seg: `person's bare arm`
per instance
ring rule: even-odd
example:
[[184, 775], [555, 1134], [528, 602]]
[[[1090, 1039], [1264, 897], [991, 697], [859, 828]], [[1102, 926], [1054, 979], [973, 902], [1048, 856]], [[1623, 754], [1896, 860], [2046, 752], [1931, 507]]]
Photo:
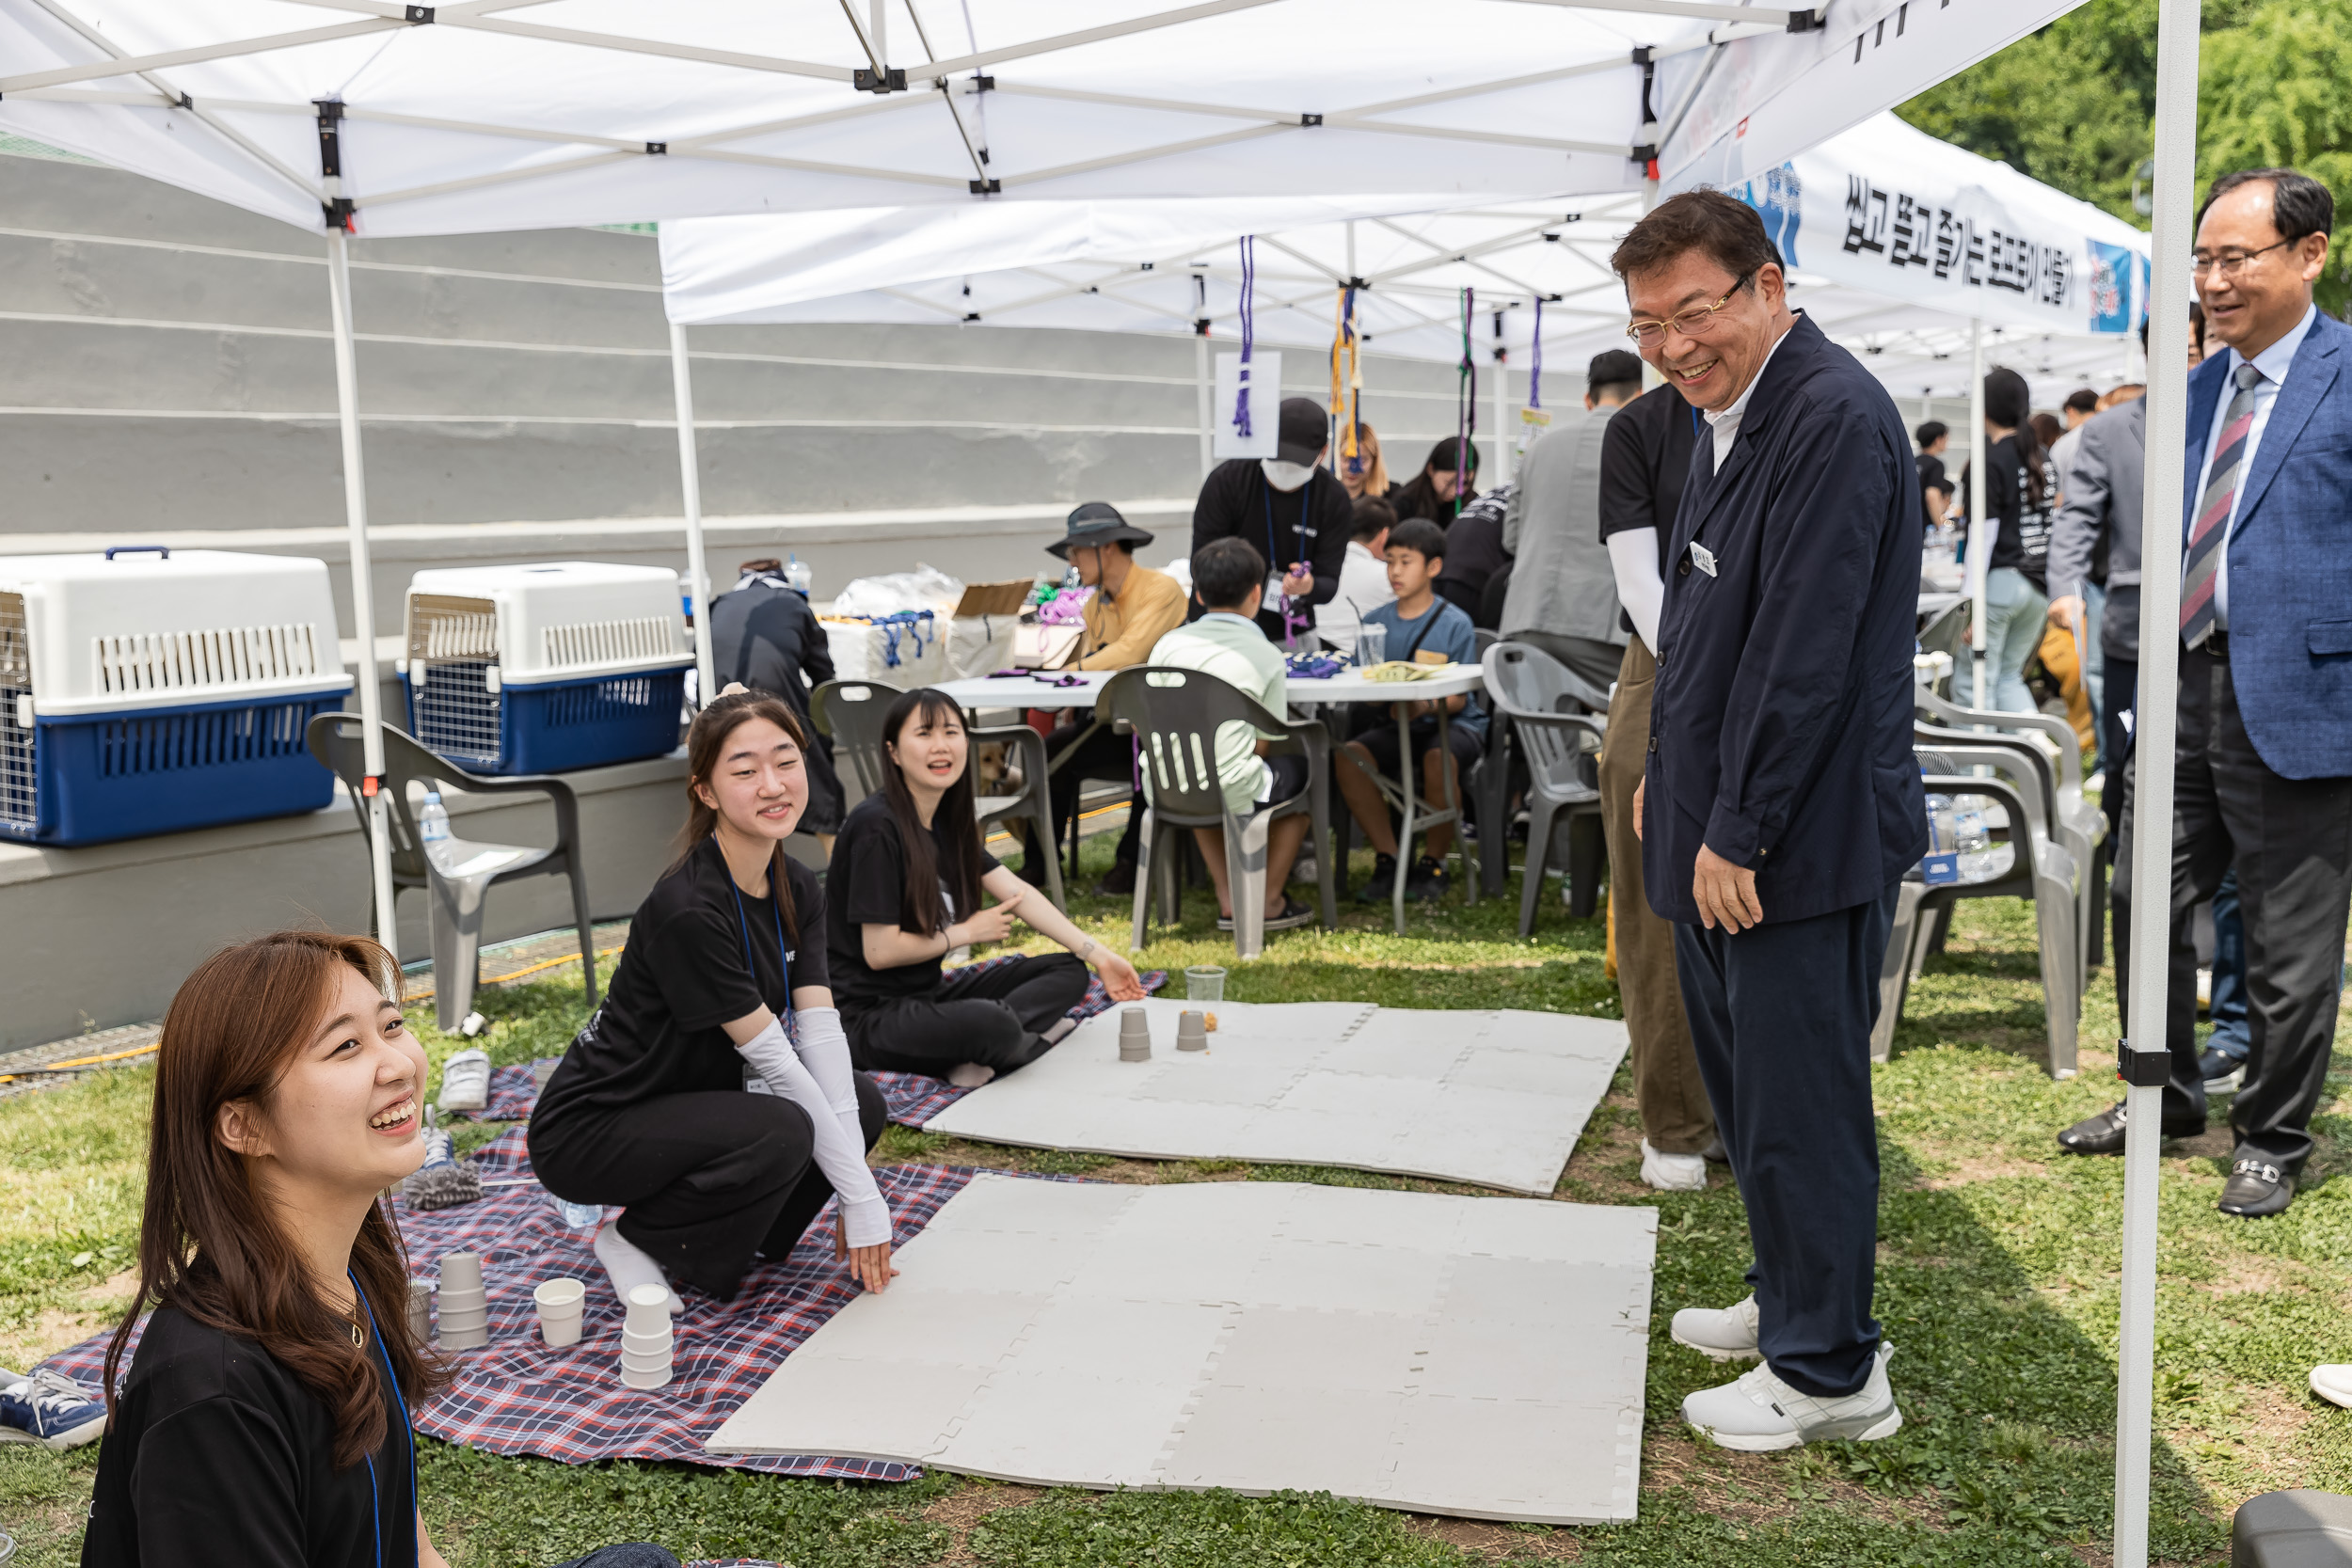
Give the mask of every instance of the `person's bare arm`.
[[1013, 911], [1009, 904], [1003, 902], [977, 911], [968, 920], [951, 924], [937, 933], [927, 935], [889, 925], [871, 923], [861, 926], [861, 946], [867, 966], [877, 969], [903, 967], [939, 958], [959, 946], [1002, 942], [1012, 928]]
[[997, 909], [1017, 910], [1022, 920], [1095, 969], [1114, 1001], [1139, 1002], [1146, 994], [1130, 961], [1080, 930], [1038, 890], [1028, 886], [1013, 872], [1000, 865], [987, 874], [982, 886], [1000, 899]]

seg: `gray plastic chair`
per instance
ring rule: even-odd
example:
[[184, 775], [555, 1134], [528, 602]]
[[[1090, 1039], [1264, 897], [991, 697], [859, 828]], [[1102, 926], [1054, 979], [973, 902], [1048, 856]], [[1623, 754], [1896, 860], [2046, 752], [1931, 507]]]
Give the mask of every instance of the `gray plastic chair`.
[[1499, 721], [1512, 726], [1504, 747], [1487, 759], [1487, 805], [1481, 816], [1497, 825], [1480, 853], [1507, 857], [1507, 832], [1502, 822], [1512, 756], [1524, 757], [1528, 783], [1529, 832], [1522, 882], [1519, 935], [1529, 935], [1550, 855], [1555, 819], [1565, 813], [1569, 847], [1569, 907], [1578, 919], [1592, 915], [1606, 853], [1601, 803], [1593, 763], [1605, 734], [1607, 697], [1551, 657], [1534, 645], [1505, 641], [1489, 647], [1483, 661], [1484, 679]]
[[[868, 681], [835, 681], [821, 685], [811, 695], [811, 717], [818, 729], [834, 742], [836, 756], [847, 755], [863, 792], [872, 794], [883, 788], [884, 750], [883, 719], [901, 689]], [[996, 822], [1019, 817], [1031, 823], [1034, 844], [1046, 847], [1046, 892], [1057, 908], [1067, 908], [1057, 857], [1050, 852], [1053, 839], [1047, 782], [1047, 762], [1043, 737], [1026, 725], [967, 728], [967, 739], [974, 748], [988, 742], [1007, 743], [1021, 754], [1023, 786], [1013, 794], [975, 796], [976, 817], [982, 838]]]
[[[591, 909], [584, 873], [576, 793], [561, 779], [539, 776], [496, 777], [478, 776], [437, 755], [405, 732], [387, 724], [382, 731], [394, 891], [422, 887], [430, 890], [429, 928], [435, 973], [436, 1022], [444, 1032], [458, 1033], [474, 1009], [484, 907], [489, 888], [531, 876], [564, 875], [572, 895], [589, 1005], [594, 1007], [597, 995]], [[444, 873], [426, 857], [407, 796], [411, 781], [429, 786], [447, 785], [471, 795], [527, 794], [546, 799], [556, 816], [556, 843], [548, 848], [499, 845], [454, 838], [450, 841], [454, 873]], [[358, 817], [363, 843], [369, 832], [370, 814], [361, 794], [365, 759], [358, 714], [337, 712], [315, 716], [305, 736], [311, 753], [343, 781]], [[397, 947], [397, 935], [376, 934], [388, 946]]]
[[[1145, 666], [1124, 671], [1105, 685], [1098, 699], [1098, 711], [1134, 730], [1152, 798], [1142, 818], [1132, 946], [1145, 946], [1150, 899], [1163, 862], [1172, 873], [1183, 839], [1158, 829], [1222, 827], [1233, 908], [1236, 954], [1245, 960], [1263, 953], [1267, 838], [1275, 818], [1306, 812], [1314, 842], [1322, 922], [1327, 928], [1338, 923], [1327, 795], [1330, 741], [1322, 721], [1279, 719], [1232, 685], [1195, 670]], [[1270, 749], [1307, 756], [1310, 777], [1301, 794], [1240, 820], [1227, 807], [1216, 768], [1216, 735], [1222, 723], [1247, 722], [1262, 733], [1285, 736]], [[1164, 899], [1164, 914], [1174, 921], [1173, 898]]]

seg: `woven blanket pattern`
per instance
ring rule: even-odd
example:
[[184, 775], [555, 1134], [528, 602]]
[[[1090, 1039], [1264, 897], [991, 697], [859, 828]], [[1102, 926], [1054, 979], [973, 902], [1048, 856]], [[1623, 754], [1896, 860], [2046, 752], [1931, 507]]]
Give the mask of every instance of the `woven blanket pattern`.
[[[416, 1418], [419, 1432], [501, 1455], [530, 1454], [573, 1464], [619, 1458], [683, 1461], [782, 1474], [863, 1481], [901, 1481], [921, 1473], [904, 1463], [807, 1456], [722, 1457], [706, 1454], [702, 1442], [771, 1375], [784, 1358], [859, 1292], [833, 1248], [838, 1206], [829, 1203], [787, 1260], [756, 1266], [729, 1305], [693, 1294], [675, 1327], [674, 1381], [657, 1391], [631, 1390], [618, 1381], [623, 1312], [590, 1248], [591, 1233], [564, 1227], [542, 1188], [496, 1188], [481, 1202], [425, 1214], [403, 1209], [398, 1216], [415, 1275], [432, 1279], [444, 1254], [470, 1250], [482, 1256], [488, 1294], [491, 1343], [454, 1355], [455, 1384]], [[905, 1245], [972, 1176], [968, 1169], [903, 1164], [876, 1170], [894, 1216], [896, 1244]], [[532, 1291], [539, 1282], [563, 1275], [589, 1284], [580, 1341], [570, 1348], [549, 1349], [538, 1334]], [[473, 1154], [486, 1180], [529, 1174], [524, 1131], [516, 1128]], [[43, 1362], [42, 1366], [100, 1387], [106, 1336], [101, 1335]]]
[[[891, 1121], [917, 1128], [970, 1091], [936, 1078], [912, 1073], [877, 1072], [870, 1075], [884, 1094]], [[534, 1065], [496, 1068], [491, 1073], [486, 1107], [479, 1113], [451, 1112], [453, 1118], [501, 1121], [525, 1119], [530, 1115], [537, 1094]], [[1100, 978], [1091, 978], [1085, 997], [1067, 1016], [1079, 1022], [1109, 1008], [1113, 1005]], [[1011, 961], [1014, 955], [1004, 955], [947, 974], [951, 975], [981, 973]], [[1151, 971], [1138, 976], [1147, 992], [1157, 990], [1168, 978], [1165, 971]]]

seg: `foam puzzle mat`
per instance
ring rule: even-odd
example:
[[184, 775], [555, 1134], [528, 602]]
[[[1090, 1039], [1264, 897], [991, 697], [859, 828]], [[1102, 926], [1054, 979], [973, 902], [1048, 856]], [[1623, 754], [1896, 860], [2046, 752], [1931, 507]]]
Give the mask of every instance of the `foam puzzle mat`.
[[1142, 1489], [1320, 1490], [1379, 1505], [1463, 1516], [1565, 1525], [1628, 1521], [1635, 1517], [1656, 1211], [1257, 1182], [1141, 1186], [1040, 1182], [980, 1172], [897, 1256], [902, 1272], [885, 1294], [860, 1296], [804, 1341], [707, 1441], [714, 1456], [824, 1453], [917, 1464], [1036, 1484]]
[[[925, 1121], [924, 1130], [1006, 1144], [1153, 1158], [1211, 1158], [1342, 1166], [1549, 1195], [1629, 1045], [1622, 1022], [1546, 1012], [1411, 1010], [1348, 1003], [1201, 1004], [1147, 998], [1153, 1050], [1149, 1063], [1120, 1061], [1118, 1006], [1089, 1019], [1041, 1059], [963, 1096]], [[1175, 1051], [1178, 1014], [1196, 1005], [1217, 1015], [1206, 1052]]]

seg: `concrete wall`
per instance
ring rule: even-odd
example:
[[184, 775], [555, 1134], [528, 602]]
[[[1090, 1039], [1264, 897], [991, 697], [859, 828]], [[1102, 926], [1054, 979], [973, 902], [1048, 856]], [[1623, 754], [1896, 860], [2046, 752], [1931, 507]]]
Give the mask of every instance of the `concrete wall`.
[[[81, 1032], [159, 1019], [185, 974], [207, 954], [228, 942], [294, 925], [364, 932], [371, 919], [367, 858], [356, 814], [339, 787], [337, 801], [312, 815], [68, 850], [0, 843], [0, 1052], [61, 1039]], [[685, 815], [682, 755], [568, 775], [579, 795], [592, 910], [599, 919], [630, 914], [669, 863]], [[545, 804], [523, 798], [444, 795], [461, 838], [540, 847], [552, 843], [552, 816]], [[486, 905], [485, 941], [501, 941], [571, 924], [569, 885], [552, 877], [525, 879], [492, 890]], [[425, 893], [412, 889], [400, 896], [400, 952], [405, 962], [429, 958]]]

